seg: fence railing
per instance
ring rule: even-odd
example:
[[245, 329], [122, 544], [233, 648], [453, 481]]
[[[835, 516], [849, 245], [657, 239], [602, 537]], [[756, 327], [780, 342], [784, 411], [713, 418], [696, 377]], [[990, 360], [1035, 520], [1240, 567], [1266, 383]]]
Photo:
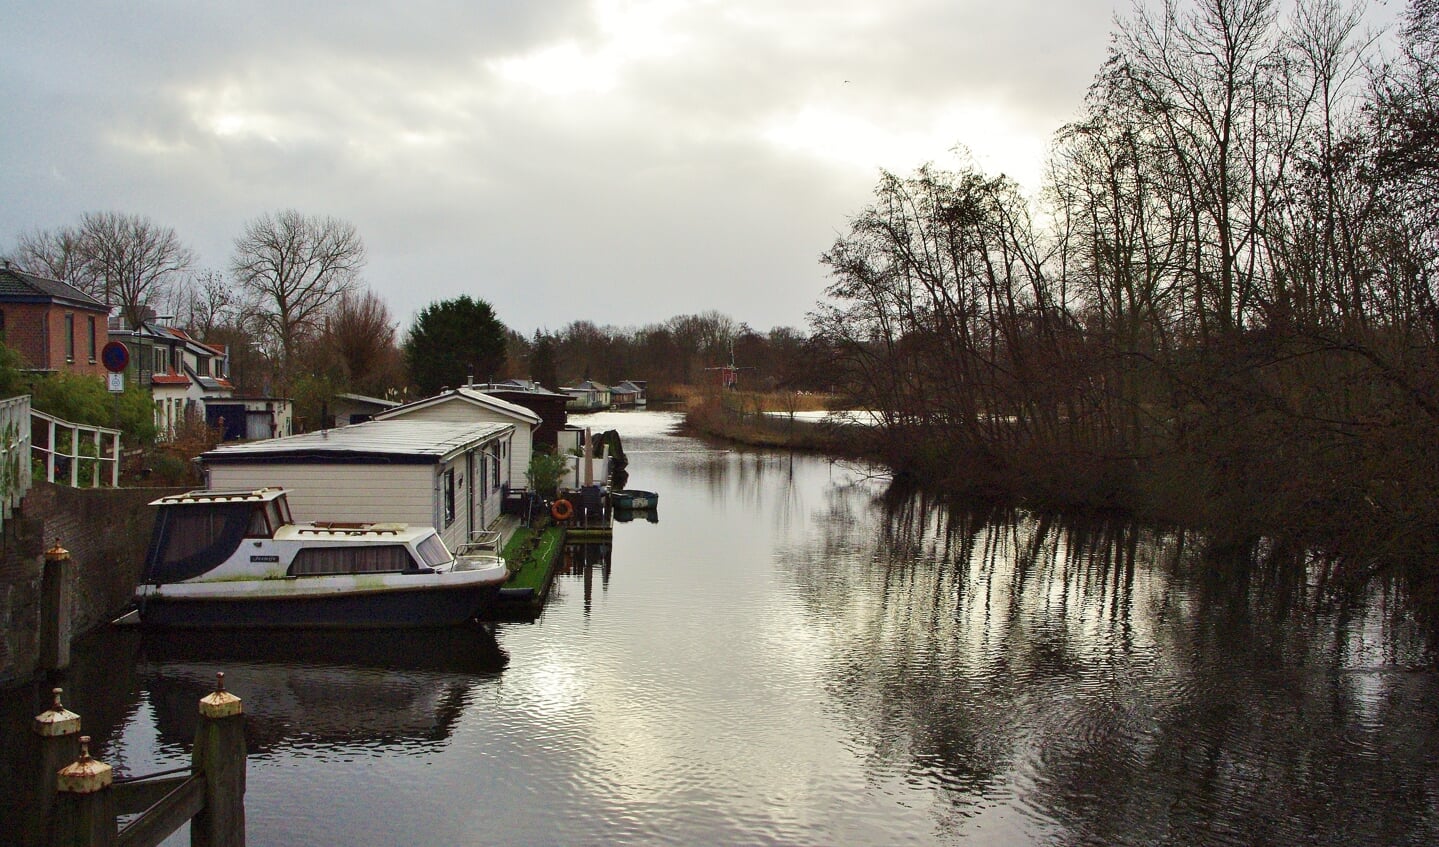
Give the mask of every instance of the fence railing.
[[[118, 487], [121, 455], [120, 430], [74, 423], [31, 409], [32, 435], [37, 427], [45, 436], [44, 443], [32, 443], [33, 454], [44, 464], [46, 481], [57, 482], [57, 468], [62, 482], [77, 488], [83, 480], [95, 488], [107, 483], [110, 487]], [[92, 453], [82, 452], [87, 446]]]
[[29, 394], [0, 401], [0, 527], [18, 506], [31, 485], [31, 411]]

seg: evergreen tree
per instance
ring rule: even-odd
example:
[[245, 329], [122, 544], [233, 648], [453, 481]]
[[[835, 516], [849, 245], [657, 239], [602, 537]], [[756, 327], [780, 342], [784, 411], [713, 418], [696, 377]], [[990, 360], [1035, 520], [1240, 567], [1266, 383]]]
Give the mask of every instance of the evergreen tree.
[[478, 381], [486, 381], [501, 370], [506, 360], [506, 328], [499, 320], [488, 302], [464, 295], [458, 298], [434, 303], [421, 310], [405, 341], [404, 352], [411, 382], [419, 389], [421, 396], [431, 396], [443, 388], [463, 386], [471, 375]]

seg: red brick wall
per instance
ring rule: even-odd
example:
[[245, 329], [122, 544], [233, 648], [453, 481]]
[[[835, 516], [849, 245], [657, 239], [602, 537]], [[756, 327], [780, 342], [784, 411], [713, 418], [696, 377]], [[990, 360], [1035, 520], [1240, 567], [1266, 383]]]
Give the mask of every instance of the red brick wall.
[[130, 601], [137, 584], [154, 519], [154, 511], [145, 505], [158, 497], [187, 490], [171, 488], [133, 489], [76, 489], [37, 481], [24, 499], [19, 514], [5, 522], [0, 540], [3, 550], [0, 559], [0, 685], [26, 680], [33, 674], [38, 646], [40, 585], [44, 549], [58, 542], [70, 552], [76, 581], [73, 592], [72, 623], [76, 635], [111, 621]]
[[[104, 312], [46, 304], [0, 303], [3, 310], [6, 342], [20, 353], [31, 368], [64, 370], [103, 377], [106, 371], [98, 355], [108, 338]], [[65, 318], [67, 314], [73, 315], [75, 325], [74, 362], [67, 362], [67, 340]], [[95, 361], [90, 360], [90, 318], [95, 318], [94, 335]]]

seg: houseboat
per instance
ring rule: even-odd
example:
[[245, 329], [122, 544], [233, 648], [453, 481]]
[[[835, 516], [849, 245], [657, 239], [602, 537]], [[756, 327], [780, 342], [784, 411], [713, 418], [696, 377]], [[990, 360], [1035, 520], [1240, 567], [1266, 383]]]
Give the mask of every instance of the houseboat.
[[495, 553], [475, 551], [453, 556], [435, 529], [398, 523], [293, 521], [283, 488], [240, 491], [199, 491], [163, 497], [149, 504], [159, 509], [136, 600], [141, 625], [164, 627], [323, 627], [332, 628], [435, 627], [462, 624], [483, 612], [508, 576], [504, 561]]

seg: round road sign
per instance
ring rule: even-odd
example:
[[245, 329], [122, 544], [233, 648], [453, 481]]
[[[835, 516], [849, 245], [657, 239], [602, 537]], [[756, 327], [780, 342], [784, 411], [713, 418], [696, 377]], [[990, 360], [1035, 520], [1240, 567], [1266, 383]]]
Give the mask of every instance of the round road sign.
[[119, 373], [125, 370], [129, 362], [129, 353], [127, 347], [119, 341], [109, 341], [101, 350], [101, 360], [105, 368], [112, 373]]

